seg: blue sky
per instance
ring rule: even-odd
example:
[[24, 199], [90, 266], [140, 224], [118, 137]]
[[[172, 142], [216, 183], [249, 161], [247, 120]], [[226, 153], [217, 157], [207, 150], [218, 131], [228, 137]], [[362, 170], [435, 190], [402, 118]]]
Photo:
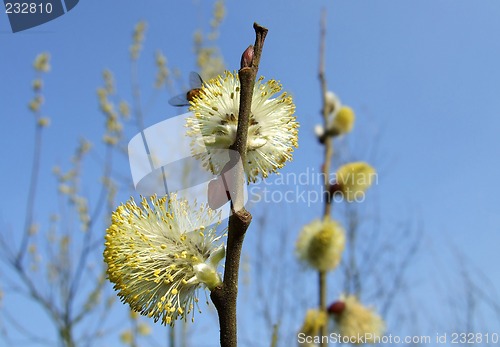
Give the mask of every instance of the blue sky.
[[[306, 168], [318, 168], [322, 149], [315, 141], [312, 128], [319, 120], [320, 101], [317, 77], [320, 11], [324, 6], [328, 9], [327, 72], [329, 87], [356, 110], [357, 124], [348, 141], [355, 159], [364, 160], [374, 148], [378, 149], [375, 165], [379, 165], [379, 183], [370, 193], [377, 197], [382, 217], [390, 222], [414, 218], [421, 219], [425, 230], [424, 248], [416, 272], [421, 275], [434, 266], [434, 254], [446, 253], [444, 245], [452, 241], [500, 289], [498, 245], [500, 228], [500, 166], [498, 160], [500, 145], [500, 39], [500, 2], [491, 0], [430, 0], [414, 1], [378, 0], [367, 2], [345, 1], [279, 1], [227, 2], [227, 17], [221, 27], [220, 46], [228, 68], [236, 70], [242, 52], [254, 39], [252, 23], [256, 21], [269, 28], [260, 73], [269, 78], [279, 79], [294, 98], [300, 128], [299, 148], [285, 172], [301, 172]], [[192, 34], [198, 27], [207, 28], [212, 3], [151, 0], [146, 3], [129, 1], [81, 2], [71, 12], [45, 25], [12, 35], [5, 14], [0, 14], [0, 118], [4, 128], [0, 156], [2, 163], [1, 186], [5, 196], [0, 205], [1, 224], [15, 228], [23, 217], [31, 159], [33, 123], [26, 106], [32, 95], [30, 84], [34, 76], [31, 66], [34, 56], [43, 51], [50, 51], [52, 70], [45, 78], [45, 113], [52, 118], [46, 141], [38, 218], [50, 209], [42, 196], [55, 186], [49, 171], [54, 163], [65, 163], [80, 135], [85, 135], [97, 142], [103, 122], [94, 92], [101, 83], [101, 70], [112, 69], [121, 94], [130, 95], [128, 50], [132, 28], [138, 20], [147, 20], [148, 27], [141, 65], [143, 88], [149, 90], [154, 77], [154, 52], [160, 48], [167, 56], [169, 65], [180, 68], [185, 75], [196, 68], [192, 48]], [[159, 95], [145, 122], [148, 127], [176, 112], [167, 103], [169, 94]], [[319, 215], [321, 206], [309, 208], [301, 207], [297, 222], [304, 223]]]

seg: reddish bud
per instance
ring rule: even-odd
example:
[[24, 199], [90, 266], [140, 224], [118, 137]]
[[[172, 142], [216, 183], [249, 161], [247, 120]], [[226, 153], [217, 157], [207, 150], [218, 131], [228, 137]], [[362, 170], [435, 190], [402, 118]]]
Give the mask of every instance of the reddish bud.
[[338, 315], [342, 313], [345, 309], [346, 306], [344, 302], [340, 301], [336, 301], [329, 306], [327, 310], [329, 314], [333, 314]]
[[341, 185], [339, 183], [335, 182], [331, 184], [330, 185], [328, 191], [326, 191], [324, 192], [325, 198], [328, 202], [331, 202], [335, 194], [342, 193]]
[[332, 196], [337, 193], [341, 193], [342, 192], [342, 188], [340, 184], [338, 182], [334, 182], [334, 183], [330, 185], [329, 192], [331, 196]]
[[254, 49], [253, 45], [250, 45], [243, 53], [241, 57], [241, 61], [240, 66], [241, 68], [250, 67], [252, 66], [252, 63], [254, 55]]

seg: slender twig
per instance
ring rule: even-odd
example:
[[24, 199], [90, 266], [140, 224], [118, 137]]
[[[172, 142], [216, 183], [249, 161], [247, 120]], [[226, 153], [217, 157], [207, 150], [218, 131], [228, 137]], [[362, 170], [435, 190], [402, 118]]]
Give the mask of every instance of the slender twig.
[[[319, 303], [320, 311], [322, 312], [326, 312], [327, 292], [327, 272], [325, 271], [318, 271], [319, 297]], [[327, 344], [323, 342], [323, 337], [328, 335], [328, 329], [327, 324], [324, 324], [321, 328], [321, 333], [320, 346], [326, 346]]]
[[[35, 335], [35, 333], [29, 330], [25, 321], [18, 321], [10, 312], [7, 308], [2, 308], [2, 314], [3, 322], [8, 322], [12, 328], [9, 327], [9, 334], [3, 331], [2, 341], [6, 341], [8, 345], [12, 346], [19, 345], [23, 345], [27, 343], [23, 343], [25, 341], [38, 345], [43, 345], [50, 346], [54, 344], [54, 341], [50, 339], [45, 336], [41, 336]], [[18, 339], [15, 343], [12, 337], [13, 333], [13, 330], [17, 331], [23, 337], [23, 342], [20, 342]], [[18, 315], [18, 312], [13, 313]]]
[[[40, 162], [42, 150], [42, 135], [43, 127], [37, 122], [41, 117], [40, 110], [35, 111], [35, 119], [36, 123], [34, 144], [33, 151], [33, 157], [27, 202], [26, 211], [25, 222], [22, 239], [19, 249], [16, 256], [16, 265], [20, 265], [26, 252], [31, 228], [33, 223], [33, 218], [37, 189], [40, 167]], [[36, 96], [41, 97], [40, 91], [36, 91]]]
[[349, 210], [347, 216], [348, 214], [348, 221], [347, 242], [349, 249], [348, 267], [350, 276], [349, 281], [352, 285], [352, 287], [349, 291], [350, 293], [354, 293], [358, 298], [361, 293], [361, 282], [356, 250], [358, 247], [357, 243], [358, 239], [358, 229], [359, 219], [358, 215], [355, 210]]
[[[325, 72], [325, 52], [326, 30], [326, 10], [324, 9], [322, 13], [320, 28], [319, 70], [319, 78], [323, 104], [322, 111], [323, 125], [324, 129], [327, 129], [328, 123], [328, 110], [326, 106], [327, 86]], [[329, 175], [333, 151], [332, 137], [328, 136], [324, 140], [324, 162], [322, 166], [322, 171], [324, 179], [324, 191], [329, 193], [330, 189]], [[325, 271], [319, 271], [319, 310], [326, 313], [327, 287], [327, 280]], [[324, 212], [323, 216], [326, 218], [330, 216], [331, 212], [331, 203], [332, 199], [325, 199]], [[328, 336], [328, 326], [326, 323], [321, 330], [321, 336]], [[327, 346], [321, 337], [320, 342], [321, 347]]]
[[[237, 182], [231, 195], [233, 198], [231, 202], [232, 214], [229, 219], [227, 247], [223, 283], [211, 292], [211, 298], [218, 312], [220, 328], [220, 342], [222, 347], [237, 347], [237, 330], [236, 307], [238, 288], [238, 277], [241, 251], [245, 234], [252, 218], [251, 214], [243, 207], [243, 200], [244, 176], [243, 165], [235, 165], [233, 182]], [[245, 162], [247, 147], [247, 140], [253, 92], [264, 41], [268, 30], [254, 22], [254, 28], [256, 35], [253, 60], [250, 66], [244, 66], [239, 70], [240, 90], [240, 100], [236, 138], [235, 142], [230, 149], [238, 153], [241, 163]]]
[[[134, 105], [133, 107], [136, 121], [136, 125], [141, 135], [144, 148], [148, 156], [150, 168], [151, 172], [155, 170], [155, 166], [153, 160], [145, 133], [144, 116], [141, 97], [141, 93], [139, 81], [139, 70], [137, 62], [137, 59], [133, 59], [131, 69], [131, 80], [133, 99]], [[168, 194], [168, 188], [167, 181], [162, 167], [163, 179], [163, 186], [165, 194]]]
[[[324, 125], [324, 129], [327, 129], [328, 121], [328, 108], [326, 107], [327, 101], [327, 85], [325, 73], [325, 52], [326, 30], [326, 10], [323, 10], [321, 21], [320, 37], [319, 70], [319, 76], [323, 107], [322, 108], [322, 116]], [[325, 192], [328, 192], [330, 187], [329, 174], [333, 152], [333, 145], [331, 136], [327, 136], [324, 141], [324, 162], [322, 168], [323, 176], [325, 180], [324, 182]], [[329, 217], [331, 210], [331, 203], [332, 199], [325, 199], [324, 215]]]
[[[75, 274], [70, 287], [69, 298], [72, 303], [78, 289], [87, 263], [88, 257], [93, 248], [89, 247], [92, 242], [93, 228], [99, 214], [102, 210], [106, 195], [108, 190], [104, 182], [101, 187], [97, 203], [90, 218], [84, 238], [82, 248], [79, 255], [78, 264], [75, 269]], [[112, 147], [107, 144], [103, 172], [103, 180], [107, 180], [110, 178], [112, 165]], [[85, 315], [85, 308], [77, 315]]]

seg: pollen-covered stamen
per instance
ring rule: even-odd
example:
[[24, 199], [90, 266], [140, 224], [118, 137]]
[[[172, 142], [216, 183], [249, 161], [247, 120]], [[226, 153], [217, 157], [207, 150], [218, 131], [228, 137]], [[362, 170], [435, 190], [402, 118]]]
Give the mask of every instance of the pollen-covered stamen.
[[[179, 200], [173, 195], [169, 199], [152, 197], [149, 201], [142, 199], [140, 208], [132, 199], [125, 204], [118, 207], [112, 216], [112, 225], [107, 229], [104, 258], [108, 265], [107, 274], [122, 301], [128, 303], [132, 309], [167, 324], [173, 324], [177, 318], [183, 318], [192, 313], [194, 306], [198, 301], [196, 292], [203, 285], [212, 288], [220, 283], [220, 277], [217, 271], [218, 262], [213, 262], [215, 257], [219, 262], [224, 255], [224, 246], [216, 246], [221, 237], [215, 235], [215, 227], [207, 228], [205, 227], [216, 224], [221, 217], [206, 206], [190, 207], [185, 200]], [[200, 276], [199, 268], [203, 269], [203, 276]]]
[[[273, 96], [281, 91], [281, 85], [275, 80], [270, 80], [264, 83], [262, 76], [256, 83], [254, 88], [247, 143], [247, 160], [243, 164], [249, 181], [255, 181], [258, 176], [267, 177], [269, 173], [276, 172], [279, 168], [283, 167], [285, 162], [292, 159], [293, 148], [297, 146], [298, 123], [293, 115], [295, 108], [291, 97], [284, 93], [276, 97]], [[213, 149], [228, 149], [235, 141], [238, 118], [239, 104], [239, 81], [236, 73], [226, 72], [224, 76], [220, 76], [205, 83], [202, 95], [194, 100], [190, 109], [195, 115], [187, 119], [188, 135], [193, 137], [192, 145], [194, 154], [203, 161], [205, 167], [210, 168], [214, 174], [219, 174], [227, 161], [227, 153], [222, 151], [213, 151]], [[204, 144], [205, 148], [199, 149], [200, 142]], [[203, 137], [203, 141], [197, 140]]]
[[321, 220], [317, 219], [306, 225], [302, 229], [296, 244], [296, 252], [298, 257], [308, 265], [319, 271], [330, 271], [336, 268], [340, 262], [345, 245], [345, 233], [342, 227], [335, 221], [328, 218]]
[[339, 301], [343, 303], [341, 310], [332, 315], [335, 322], [335, 331], [339, 334], [348, 338], [350, 342], [354, 344], [370, 343], [374, 343], [385, 333], [385, 324], [382, 318], [377, 314], [373, 308], [363, 306], [358, 300], [356, 296], [352, 295], [346, 296], [342, 295]]

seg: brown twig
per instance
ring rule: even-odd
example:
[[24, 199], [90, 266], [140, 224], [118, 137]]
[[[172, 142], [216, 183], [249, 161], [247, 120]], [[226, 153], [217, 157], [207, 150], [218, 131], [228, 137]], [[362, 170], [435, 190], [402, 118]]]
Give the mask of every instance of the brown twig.
[[[327, 85], [325, 73], [325, 52], [326, 30], [326, 10], [323, 10], [321, 21], [320, 37], [319, 68], [319, 76], [323, 107], [322, 108], [322, 116], [324, 129], [327, 129], [328, 123], [328, 110], [326, 106], [327, 102]], [[325, 138], [323, 145], [325, 149], [324, 156], [324, 163], [322, 167], [322, 172], [325, 179], [324, 184], [325, 188], [325, 192], [328, 192], [330, 187], [330, 183], [328, 179], [331, 163], [331, 159], [333, 155], [333, 149], [332, 138], [329, 136]], [[325, 199], [325, 204], [324, 215], [329, 217], [331, 210], [331, 199]]]
[[[42, 151], [42, 137], [43, 127], [38, 122], [41, 117], [41, 113], [39, 109], [35, 111], [36, 128], [35, 132], [32, 163], [26, 209], [25, 222], [23, 230], [22, 240], [16, 255], [15, 264], [17, 266], [22, 266], [22, 262], [28, 247], [30, 232], [30, 228], [32, 227], [34, 216], [35, 203], [37, 195], [38, 182], [40, 171], [40, 166]], [[41, 92], [36, 90], [36, 97], [42, 97]], [[41, 78], [39, 71], [38, 73], [37, 79]]]
[[[328, 110], [326, 106], [327, 102], [327, 86], [325, 72], [325, 52], [326, 30], [326, 10], [323, 9], [320, 26], [320, 38], [319, 61], [319, 76], [323, 107], [322, 108], [323, 125], [324, 129], [327, 129], [328, 123]], [[323, 177], [325, 178], [324, 185], [324, 191], [329, 193], [330, 189], [329, 175], [333, 151], [332, 137], [328, 136], [324, 140], [324, 162], [322, 168]], [[319, 271], [318, 283], [319, 285], [319, 310], [326, 313], [327, 287], [327, 273], [324, 271]], [[325, 199], [323, 219], [329, 217], [331, 213], [331, 199]], [[321, 330], [321, 336], [328, 336], [328, 326], [326, 323]], [[320, 340], [320, 346], [322, 347], [326, 346], [322, 337]]]
[[[243, 165], [235, 165], [233, 182], [236, 182], [231, 195], [233, 199], [231, 202], [232, 214], [229, 219], [227, 247], [223, 283], [211, 292], [211, 298], [218, 312], [220, 328], [220, 342], [222, 347], [237, 347], [237, 326], [236, 307], [238, 288], [238, 276], [241, 253], [244, 237], [252, 218], [251, 214], [243, 207], [243, 194], [244, 176]], [[268, 30], [254, 22], [254, 28], [256, 35], [253, 58], [250, 66], [242, 66], [239, 71], [240, 88], [240, 100], [237, 131], [235, 143], [229, 148], [238, 153], [240, 161], [245, 163], [247, 147], [247, 140], [253, 92], [264, 41]]]

